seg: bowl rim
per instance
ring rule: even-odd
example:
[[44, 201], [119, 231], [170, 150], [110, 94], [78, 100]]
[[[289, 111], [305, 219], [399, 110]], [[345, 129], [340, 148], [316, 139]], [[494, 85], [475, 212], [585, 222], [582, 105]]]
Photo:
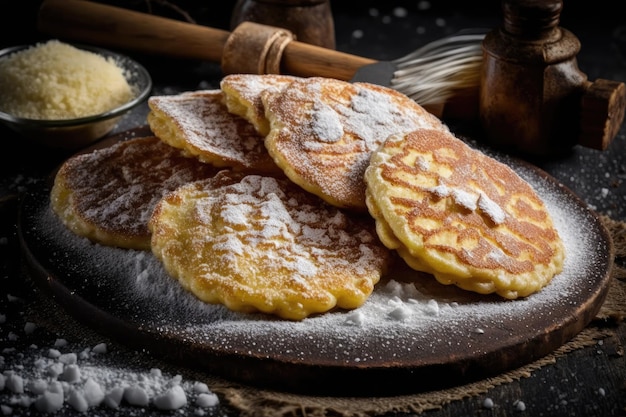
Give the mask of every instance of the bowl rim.
[[[141, 64], [135, 60], [124, 54], [100, 47], [78, 43], [61, 41], [79, 49], [96, 53], [108, 57], [112, 57], [118, 62], [126, 61], [132, 64], [140, 75], [145, 81], [145, 87], [137, 92], [135, 97], [122, 105], [102, 113], [77, 118], [67, 119], [54, 119], [56, 120], [26, 118], [15, 116], [0, 110], [0, 120], [6, 122], [16, 125], [38, 127], [42, 128], [75, 126], [103, 121], [120, 116], [143, 102], [151, 93], [153, 86], [153, 81], [147, 69]], [[48, 41], [41, 41], [37, 43], [17, 45], [0, 49], [0, 59], [13, 53], [46, 43]]]

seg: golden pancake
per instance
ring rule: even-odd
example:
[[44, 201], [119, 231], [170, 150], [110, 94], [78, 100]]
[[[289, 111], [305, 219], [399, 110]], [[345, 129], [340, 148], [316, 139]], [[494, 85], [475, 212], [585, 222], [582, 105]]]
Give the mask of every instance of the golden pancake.
[[391, 252], [381, 244], [376, 235], [373, 220], [368, 216], [348, 216], [337, 208], [329, 205], [286, 179], [223, 171], [210, 179], [185, 185], [162, 199], [155, 209], [149, 224], [152, 234], [152, 251], [162, 262], [169, 274], [179, 280], [182, 286], [205, 302], [225, 305], [229, 309], [241, 312], [261, 312], [292, 320], [298, 320], [336, 308], [355, 309], [364, 303], [387, 267]]
[[562, 271], [565, 255], [565, 248], [544, 203], [531, 186], [508, 166], [470, 147], [448, 132], [422, 129], [408, 134], [393, 135], [373, 154], [365, 175], [368, 209], [377, 222], [377, 231], [382, 242], [391, 249], [395, 249], [413, 269], [430, 273], [442, 284], [454, 284], [462, 288], [480, 293], [495, 293], [510, 299], [526, 296], [538, 291], [550, 282], [553, 277]]
[[280, 171], [268, 154], [264, 146], [263, 139], [249, 122], [242, 118], [229, 112], [223, 101], [223, 93], [219, 90], [202, 90], [204, 91], [186, 92], [175, 95], [153, 96], [148, 99], [150, 110], [147, 118], [149, 126], [156, 136], [171, 146], [181, 149], [204, 162], [220, 167], [244, 171], [263, 173], [275, 173]]
[[147, 225], [153, 209], [163, 195], [188, 182], [213, 176], [218, 169], [194, 159], [187, 157], [179, 150], [164, 143], [156, 137], [142, 137], [116, 143], [109, 147], [73, 156], [66, 160], [57, 172], [51, 192], [51, 206], [62, 222], [73, 232], [100, 244], [125, 248], [146, 250], [150, 248], [150, 233]]
[[229, 111], [244, 118], [249, 121], [262, 136], [266, 136], [270, 131], [269, 123], [265, 116], [265, 113], [261, 95], [264, 91], [279, 92], [292, 82], [298, 78], [293, 76], [273, 74], [231, 74], [224, 77], [220, 83], [220, 87], [224, 94], [225, 103]]
[[441, 121], [406, 96], [392, 89], [365, 83], [351, 83], [327, 78], [315, 77], [294, 81], [279, 93], [265, 92], [261, 96], [271, 129], [265, 140], [265, 145], [277, 164], [292, 181], [333, 205], [343, 208], [366, 211], [364, 173], [372, 153], [390, 134], [407, 132], [420, 128], [448, 130]]

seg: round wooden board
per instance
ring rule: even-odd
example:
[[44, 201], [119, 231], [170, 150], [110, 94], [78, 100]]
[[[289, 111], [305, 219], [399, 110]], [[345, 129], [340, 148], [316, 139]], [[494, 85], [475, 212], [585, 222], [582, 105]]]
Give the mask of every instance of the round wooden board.
[[[335, 311], [299, 322], [290, 322], [259, 314], [241, 314], [199, 302], [166, 273], [152, 253], [104, 247], [72, 234], [58, 220], [49, 207], [50, 183], [42, 183], [30, 190], [22, 201], [18, 229], [25, 260], [33, 279], [73, 316], [100, 332], [130, 346], [158, 355], [177, 363], [250, 385], [320, 395], [395, 395], [447, 387], [494, 375], [528, 363], [553, 351], [581, 331], [597, 313], [608, 291], [614, 249], [609, 235], [596, 215], [569, 190], [543, 171], [526, 163], [502, 155], [492, 154], [514, 169], [534, 187], [547, 204], [566, 246], [567, 256], [565, 268], [543, 291], [521, 300], [504, 300], [494, 296], [482, 296], [439, 284], [430, 276], [413, 272], [401, 263], [380, 282], [365, 305], [355, 311]], [[97, 146], [106, 146], [114, 141], [143, 134], [145, 129], [125, 133]]]

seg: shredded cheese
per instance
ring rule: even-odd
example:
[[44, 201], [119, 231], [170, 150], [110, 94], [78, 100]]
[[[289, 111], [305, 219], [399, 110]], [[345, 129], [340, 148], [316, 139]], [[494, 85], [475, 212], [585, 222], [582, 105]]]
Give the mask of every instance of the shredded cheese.
[[123, 71], [112, 58], [106, 58], [95, 53], [83, 50], [57, 40], [50, 40], [12, 54], [0, 60], [0, 111], [22, 118], [51, 120], [62, 119], [69, 119], [93, 115], [108, 111], [125, 103], [133, 97], [133, 92], [124, 75]]

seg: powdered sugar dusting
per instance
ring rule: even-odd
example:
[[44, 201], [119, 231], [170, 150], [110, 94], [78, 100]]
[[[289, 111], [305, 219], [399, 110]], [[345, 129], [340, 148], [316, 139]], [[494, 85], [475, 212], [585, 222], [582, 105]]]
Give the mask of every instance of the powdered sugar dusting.
[[149, 409], [178, 412], [196, 410], [197, 415], [204, 415], [219, 404], [219, 398], [202, 382], [184, 379], [181, 375], [170, 373], [157, 368], [137, 370], [116, 360], [115, 352], [101, 352], [104, 342], [92, 347], [79, 342], [56, 339], [62, 342], [61, 352], [55, 348], [31, 346], [27, 355], [18, 360], [13, 353], [5, 349], [0, 363], [5, 370], [0, 376], [0, 390], [5, 388], [6, 400], [3, 404], [3, 415], [21, 415], [23, 410], [34, 413], [64, 415], [71, 410], [92, 415], [100, 411], [118, 410], [121, 415], [142, 415]]
[[343, 116], [348, 130], [355, 133], [358, 137], [363, 138], [367, 151], [373, 151], [391, 134], [406, 132], [420, 128], [443, 128], [438, 122], [428, 116], [416, 117], [419, 112], [412, 113], [408, 108], [403, 108], [402, 104], [395, 100], [386, 93], [372, 88], [364, 84], [357, 84], [358, 88], [357, 93], [351, 99], [350, 105], [345, 107], [339, 107], [337, 111]]
[[323, 142], [332, 143], [341, 140], [344, 134], [343, 126], [336, 112], [329, 105], [316, 103], [313, 108], [311, 125], [313, 132], [318, 139]]
[[434, 187], [427, 188], [427, 190], [439, 198], [444, 198], [450, 196], [452, 196], [454, 202], [465, 209], [472, 211], [479, 209], [496, 224], [500, 224], [504, 222], [506, 214], [502, 208], [494, 201], [487, 196], [484, 192], [480, 192], [478, 195], [459, 189], [441, 184]]
[[250, 123], [241, 117], [229, 112], [223, 101], [223, 93], [219, 90], [199, 90], [168, 96], [152, 96], [148, 102], [152, 111], [147, 120], [155, 134], [168, 144], [184, 150], [206, 162], [221, 166], [227, 166], [239, 169], [253, 169], [269, 172], [278, 171], [263, 144], [263, 138]]
[[[160, 141], [157, 137], [149, 136], [119, 142], [109, 147], [74, 156], [65, 162], [57, 175], [60, 197], [53, 193], [57, 209], [61, 212], [61, 216], [70, 224], [80, 221], [84, 228], [110, 233], [121, 241], [130, 237], [146, 242], [144, 246], [149, 246], [149, 234], [147, 223], [157, 202], [167, 193], [186, 183], [214, 175], [217, 170], [209, 165], [185, 156], [183, 152]], [[102, 243], [112, 243], [97, 233], [92, 237]], [[65, 193], [70, 193], [72, 197], [67, 202], [63, 197]]]
[[394, 90], [367, 83], [351, 83], [319, 77], [313, 77], [293, 82], [278, 94], [267, 94], [263, 96], [266, 114], [272, 128], [264, 143], [270, 153], [291, 179], [326, 200], [338, 206], [365, 211], [365, 185], [363, 177], [372, 153], [392, 134], [404, 133], [423, 128], [448, 131], [447, 126], [412, 100]]
[[453, 188], [451, 193], [455, 202], [460, 206], [468, 210], [473, 211], [477, 208], [477, 195], [474, 194], [461, 189]]
[[496, 224], [500, 224], [504, 222], [506, 214], [502, 208], [485, 194], [481, 192], [477, 203], [478, 207], [484, 213]]
[[[254, 251], [278, 255], [271, 263], [291, 271], [295, 277], [313, 276], [317, 269], [311, 259], [318, 257], [322, 257], [339, 269], [339, 261], [333, 258], [338, 254], [345, 254], [344, 248], [349, 247], [360, 251], [356, 265], [373, 265], [378, 263], [376, 256], [367, 246], [374, 243], [374, 235], [365, 228], [344, 229], [350, 222], [349, 218], [342, 212], [333, 208], [324, 209], [315, 198], [311, 200], [295, 197], [303, 192], [298, 188], [286, 188], [274, 178], [254, 175], [248, 175], [238, 182], [209, 195], [199, 201], [195, 213], [204, 225], [210, 226], [216, 222], [216, 217], [207, 217], [208, 212], [217, 217], [217, 221], [224, 233], [217, 235], [198, 236], [199, 239], [205, 238], [219, 242], [224, 251], [221, 256], [225, 256], [224, 263], [235, 254]], [[219, 215], [211, 207], [219, 207]]]

